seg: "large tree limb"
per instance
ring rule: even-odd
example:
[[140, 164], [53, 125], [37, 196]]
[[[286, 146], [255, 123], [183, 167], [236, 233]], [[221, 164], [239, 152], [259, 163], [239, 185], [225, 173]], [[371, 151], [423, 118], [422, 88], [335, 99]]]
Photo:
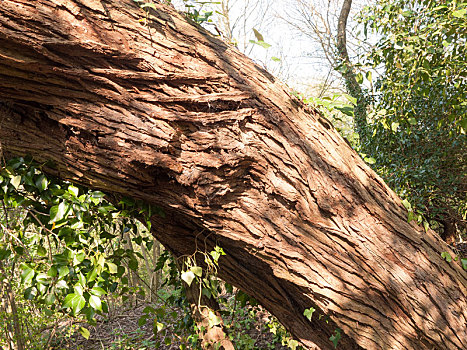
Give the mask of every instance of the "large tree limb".
[[[56, 165], [55, 174], [105, 191], [133, 196], [161, 206], [168, 215], [153, 218], [156, 237], [177, 255], [191, 254], [196, 246], [212, 248], [217, 242], [228, 255], [221, 258], [220, 276], [255, 297], [309, 348], [333, 348], [328, 339], [339, 326], [345, 334], [339, 346], [343, 349], [465, 349], [467, 345], [467, 277], [459, 266], [441, 259], [440, 253], [449, 249], [439, 237], [406, 221], [406, 213], [399, 199], [344, 141], [325, 119], [313, 111], [308, 111], [288, 94], [282, 85], [235, 50], [184, 19], [172, 9], [157, 4], [147, 27], [137, 21], [145, 16], [131, 1], [65, 0], [3, 0], [0, 9], [0, 140], [5, 155], [31, 154], [39, 160], [52, 159]], [[303, 315], [304, 308], [317, 308], [310, 323]], [[329, 315], [330, 323], [319, 320], [319, 315]]]

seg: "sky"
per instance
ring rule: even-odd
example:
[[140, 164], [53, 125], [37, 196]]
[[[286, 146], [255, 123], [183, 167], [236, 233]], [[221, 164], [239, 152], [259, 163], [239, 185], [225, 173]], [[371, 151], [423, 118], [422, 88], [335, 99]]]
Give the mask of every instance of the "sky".
[[[336, 31], [338, 15], [342, 1], [336, 0], [224, 0], [224, 4], [230, 5], [229, 17], [231, 26], [234, 26], [233, 35], [239, 49], [273, 74], [283, 80], [290, 86], [300, 91], [308, 91], [314, 95], [318, 85], [328, 79], [335, 80], [334, 85], [342, 87], [339, 74], [333, 70], [323, 55], [323, 51], [319, 43], [303, 33], [307, 31], [309, 23], [315, 23], [313, 17], [307, 17], [312, 21], [306, 22], [302, 14], [306, 16], [314, 10], [326, 20], [332, 32]], [[222, 23], [223, 17], [215, 12], [216, 11], [222, 12], [221, 5], [204, 5], [204, 9], [214, 11], [213, 20], [216, 24]], [[267, 49], [258, 44], [251, 44], [250, 40], [258, 41], [252, 29], [255, 28], [264, 38], [264, 42], [270, 45]], [[352, 18], [369, 0], [354, 1]], [[184, 10], [184, 0], [172, 0], [173, 4], [180, 10]], [[211, 23], [204, 26], [211, 31], [217, 34], [217, 31]], [[195, 4], [196, 0], [187, 0], [188, 3]], [[287, 22], [297, 24], [295, 29]], [[223, 30], [222, 25], [216, 25], [217, 29]], [[302, 8], [301, 14], [296, 10]]]

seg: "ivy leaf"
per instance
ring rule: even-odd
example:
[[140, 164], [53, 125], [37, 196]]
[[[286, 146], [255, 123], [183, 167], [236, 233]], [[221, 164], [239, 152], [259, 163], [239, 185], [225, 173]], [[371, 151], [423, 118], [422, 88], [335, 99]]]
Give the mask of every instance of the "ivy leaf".
[[195, 277], [194, 273], [191, 271], [186, 271], [181, 274], [181, 276], [182, 280], [186, 282], [188, 286], [191, 286], [191, 284]]
[[37, 289], [36, 288], [31, 286], [32, 287], [28, 287], [24, 292], [24, 298], [27, 300], [32, 300], [36, 297], [37, 293]]
[[0, 260], [3, 260], [9, 257], [11, 253], [11, 250], [2, 248], [0, 248]]
[[330, 337], [329, 340], [334, 344], [334, 348], [337, 348], [338, 342], [340, 341], [342, 334], [341, 336], [341, 331], [339, 328], [335, 330], [335, 334]]
[[83, 327], [80, 327], [79, 330], [80, 334], [86, 339], [89, 339], [90, 335], [90, 331], [87, 329]]
[[138, 261], [135, 259], [130, 259], [129, 264], [128, 262], [128, 266], [131, 270], [136, 271], [138, 268]]
[[21, 279], [22, 283], [26, 285], [30, 283], [35, 274], [34, 270], [29, 266], [23, 263], [20, 268], [21, 268], [22, 272], [21, 275]]
[[292, 350], [296, 350], [299, 344], [297, 340], [291, 339], [289, 339], [287, 343], [288, 347]]
[[467, 258], [461, 258], [461, 263], [464, 270], [467, 270]]
[[304, 313], [303, 313], [306, 318], [311, 321], [312, 316], [313, 314], [316, 310], [312, 307], [309, 308], [304, 310]]
[[161, 331], [164, 327], [164, 324], [160, 322], [157, 321], [157, 319], [155, 319], [154, 322], [153, 330], [155, 334], [156, 334]]
[[208, 319], [209, 320], [208, 323], [209, 323], [208, 327], [211, 328], [216, 326], [220, 324], [221, 324], [222, 320], [220, 316], [216, 315], [215, 313], [210, 310], [209, 312]]
[[67, 274], [68, 276], [69, 270], [68, 266], [61, 266], [58, 268], [59, 278], [66, 276]]
[[407, 200], [405, 198], [402, 202], [402, 203], [407, 210], [411, 210], [412, 208], [410, 202]]
[[442, 252], [441, 255], [441, 257], [447, 261], [448, 263], [452, 262], [452, 258], [449, 252]]
[[22, 179], [21, 175], [17, 175], [12, 178], [11, 178], [10, 182], [15, 189], [17, 190], [21, 182], [21, 177]]
[[143, 326], [147, 323], [147, 319], [149, 316], [147, 315], [142, 315], [138, 320], [138, 324], [141, 328]]
[[47, 274], [43, 273], [39, 273], [36, 277], [36, 282], [39, 284], [48, 284], [49, 282]]
[[73, 185], [69, 185], [68, 188], [68, 192], [74, 196], [74, 197], [78, 197], [79, 193], [79, 189], [75, 186]]
[[190, 269], [196, 276], [201, 277], [202, 275], [202, 268], [198, 266], [194, 266]]
[[57, 282], [55, 286], [56, 286], [57, 289], [64, 289], [68, 288], [68, 286], [65, 280], [61, 280]]
[[355, 78], [358, 84], [362, 84], [363, 82], [363, 76], [360, 72], [356, 74]]
[[36, 187], [39, 191], [40, 192], [42, 192], [47, 189], [48, 183], [47, 179], [44, 175], [40, 175], [38, 179], [37, 179], [35, 183]]
[[67, 204], [64, 202], [62, 202], [58, 205], [56, 205], [51, 207], [49, 212], [50, 216], [50, 219], [49, 224], [51, 224], [60, 220], [63, 219], [64, 216], [67, 209]]
[[71, 293], [66, 296], [64, 301], [62, 305], [65, 308], [71, 308], [74, 315], [77, 315], [85, 305], [85, 299], [82, 295], [75, 293]]
[[54, 294], [53, 293], [49, 293], [46, 297], [45, 300], [45, 304], [48, 305], [52, 305], [55, 301], [56, 299]]
[[107, 265], [110, 273], [112, 274], [116, 274], [118, 272], [118, 268], [117, 265], [111, 262], [107, 262]]

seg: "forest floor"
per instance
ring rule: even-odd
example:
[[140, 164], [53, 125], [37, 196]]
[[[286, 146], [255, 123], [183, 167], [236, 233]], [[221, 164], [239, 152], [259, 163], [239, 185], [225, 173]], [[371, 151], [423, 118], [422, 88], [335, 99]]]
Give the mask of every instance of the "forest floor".
[[[150, 350], [154, 349], [169, 350], [181, 349], [178, 333], [172, 325], [168, 325], [166, 330], [154, 335], [152, 319], [142, 326], [138, 324], [139, 319], [145, 314], [143, 310], [148, 306], [154, 306], [154, 304], [142, 303], [134, 307], [120, 307], [115, 314], [107, 318], [99, 318], [96, 325], [92, 326], [85, 323], [76, 324], [72, 327], [66, 324], [58, 328], [50, 344], [50, 349], [59, 350]], [[268, 312], [260, 309], [255, 315], [256, 320], [252, 320], [250, 315], [236, 320], [245, 329], [241, 329], [242, 334], [231, 334], [241, 343], [239, 350], [251, 349], [260, 350], [272, 349], [277, 350], [285, 350], [289, 348], [281, 344], [268, 329], [267, 324]], [[89, 338], [85, 339], [78, 330], [81, 325], [90, 331]], [[175, 310], [179, 317], [184, 317], [179, 310]], [[65, 332], [66, 328], [75, 330]], [[191, 350], [189, 344], [186, 349]]]

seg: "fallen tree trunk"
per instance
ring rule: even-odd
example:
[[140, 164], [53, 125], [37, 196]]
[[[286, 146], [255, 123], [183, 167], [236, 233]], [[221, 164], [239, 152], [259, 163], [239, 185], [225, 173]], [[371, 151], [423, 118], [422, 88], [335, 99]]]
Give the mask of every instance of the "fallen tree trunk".
[[[58, 176], [109, 192], [128, 195], [156, 204], [164, 209], [166, 218], [153, 217], [156, 237], [176, 255], [192, 254], [196, 246], [211, 248], [218, 243], [227, 254], [220, 259], [219, 276], [251, 294], [271, 312], [308, 348], [333, 349], [329, 338], [339, 326], [344, 332], [339, 347], [343, 349], [467, 349], [467, 280], [465, 272], [455, 263], [448, 263], [439, 256], [449, 248], [438, 236], [406, 221], [407, 214], [399, 199], [347, 144], [325, 119], [296, 100], [275, 79], [233, 48], [213, 37], [166, 6], [155, 4], [148, 16], [131, 1], [87, 0], [3, 0], [0, 9], [0, 142], [5, 156], [30, 154], [40, 160], [54, 160], [55, 166], [47, 170]], [[316, 309], [310, 322], [302, 313], [311, 306]]]

